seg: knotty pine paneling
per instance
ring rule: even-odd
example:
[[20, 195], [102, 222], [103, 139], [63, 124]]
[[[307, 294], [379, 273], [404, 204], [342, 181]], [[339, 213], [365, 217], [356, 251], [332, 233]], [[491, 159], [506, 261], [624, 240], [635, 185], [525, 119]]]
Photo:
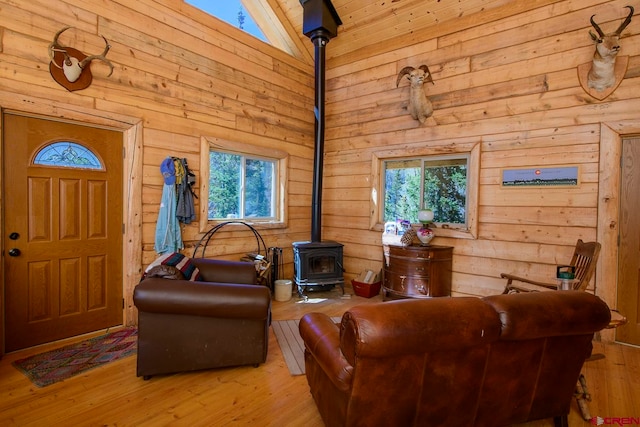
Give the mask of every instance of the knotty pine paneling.
[[[201, 137], [205, 136], [276, 148], [290, 153], [298, 165], [289, 185], [296, 195], [288, 198], [293, 206], [309, 204], [311, 189], [311, 167], [313, 155], [313, 66], [262, 42], [178, 0], [103, 1], [95, 0], [62, 0], [51, 3], [16, 0], [10, 2], [2, 1], [0, 12], [0, 107], [57, 118], [74, 120], [126, 129], [136, 122], [141, 124], [139, 153], [124, 153], [129, 156], [140, 155], [139, 169], [126, 172], [136, 179], [126, 184], [139, 187], [140, 196], [135, 200], [126, 200], [130, 215], [140, 226], [127, 229], [127, 242], [134, 242], [139, 264], [130, 270], [139, 272], [157, 256], [153, 250], [155, 230], [163, 183], [159, 165], [166, 156], [185, 157], [199, 178]], [[67, 25], [74, 26], [59, 37], [61, 44], [75, 47], [86, 53], [100, 53], [104, 47], [103, 34], [112, 46], [106, 57], [114, 63], [114, 73], [108, 78], [109, 67], [97, 61], [92, 63], [93, 84], [85, 90], [69, 93], [49, 76], [47, 47], [56, 31]], [[215, 235], [209, 254], [234, 259], [257, 249], [253, 234], [226, 228]], [[310, 209], [294, 210], [292, 220], [282, 228], [264, 230], [266, 246], [290, 247], [293, 240], [308, 235]], [[202, 234], [198, 222], [181, 226], [188, 255]], [[140, 275], [131, 274], [123, 286], [129, 306], [127, 323], [135, 320], [129, 296]], [[291, 255], [285, 268], [291, 273]], [[197, 212], [202, 198], [195, 200]]]
[[[378, 269], [382, 260], [380, 230], [369, 230], [371, 207], [371, 158], [375, 152], [394, 150], [408, 155], [426, 144], [441, 150], [456, 144], [481, 143], [479, 207], [479, 234], [476, 239], [437, 238], [434, 243], [454, 246], [454, 293], [481, 295], [502, 291], [501, 272], [519, 272], [544, 281], [555, 273], [555, 264], [567, 261], [577, 238], [595, 238], [603, 226], [597, 217], [601, 180], [601, 125], [640, 122], [640, 34], [637, 15], [623, 33], [621, 55], [630, 56], [628, 71], [619, 89], [602, 102], [589, 97], [579, 85], [576, 67], [591, 60], [594, 48], [588, 34], [593, 13], [606, 32], [617, 27], [626, 13], [627, 0], [548, 0], [473, 2], [458, 3], [411, 1], [374, 4], [367, 0], [333, 0], [344, 24], [327, 46], [327, 110], [323, 212], [323, 238], [344, 242], [347, 280], [366, 268]], [[64, 0], [50, 3], [3, 0], [0, 13], [0, 107], [122, 129], [138, 129], [129, 136], [140, 158], [127, 157], [135, 200], [128, 200], [130, 215], [127, 242], [138, 253], [139, 269], [154, 259], [153, 239], [162, 187], [159, 164], [166, 155], [188, 157], [191, 168], [199, 174], [200, 138], [205, 136], [276, 148], [290, 153], [288, 227], [263, 230], [266, 245], [284, 247], [285, 275], [291, 275], [291, 241], [309, 240], [313, 147], [313, 66], [265, 44], [177, 0]], [[75, 25], [60, 40], [90, 54], [103, 50], [102, 33], [112, 45], [108, 57], [116, 65], [111, 78], [105, 65], [95, 61], [93, 86], [71, 94], [53, 82], [49, 74], [47, 48], [54, 33], [65, 25]], [[501, 170], [506, 167], [545, 167], [578, 163], [581, 183], [578, 187], [505, 189], [500, 186]], [[408, 84], [403, 82], [396, 88], [397, 73], [403, 66], [429, 65], [436, 83], [424, 86], [436, 112], [426, 125], [421, 125], [407, 114]], [[218, 232], [208, 254], [233, 259], [256, 248], [254, 238], [241, 229]], [[300, 30], [302, 11], [298, 0], [277, 0], [295, 29]], [[202, 234], [196, 224], [182, 227], [188, 254]], [[129, 274], [124, 293], [132, 290], [137, 274]], [[303, 45], [312, 52], [312, 44], [302, 34]]]
[[[415, 26], [411, 35], [396, 34], [397, 44], [391, 45], [392, 36], [368, 49], [347, 49], [346, 39], [362, 47], [366, 42], [341, 34], [328, 45], [327, 116], [325, 171], [329, 185], [325, 187], [325, 235], [349, 244], [344, 256], [347, 274], [356, 274], [370, 262], [368, 268], [379, 268], [380, 229], [368, 229], [372, 183], [362, 180], [371, 176], [372, 153], [391, 150], [409, 154], [412, 147], [428, 145], [438, 147], [476, 139], [481, 141], [478, 239], [435, 238], [434, 244], [454, 245], [454, 294], [484, 295], [501, 292], [505, 281], [499, 278], [501, 272], [517, 273], [553, 283], [556, 265], [569, 261], [576, 239], [593, 240], [597, 239], [600, 172], [600, 128], [602, 122], [640, 120], [640, 35], [637, 15], [623, 34], [621, 55], [630, 55], [630, 66], [619, 89], [602, 102], [588, 96], [578, 82], [577, 66], [590, 61], [595, 50], [589, 35], [591, 15], [595, 14], [605, 31], [613, 31], [626, 16], [625, 1], [591, 0], [579, 3], [567, 1], [514, 2], [490, 10], [423, 29]], [[577, 164], [580, 169], [580, 186], [563, 188], [501, 188], [500, 180], [503, 167], [548, 167]], [[429, 65], [435, 84], [425, 84], [425, 91], [435, 107], [434, 116], [423, 126], [407, 113], [408, 85], [405, 81], [396, 87], [396, 75], [403, 66]], [[384, 33], [386, 29], [371, 24], [370, 33]], [[612, 280], [595, 286], [615, 286]]]

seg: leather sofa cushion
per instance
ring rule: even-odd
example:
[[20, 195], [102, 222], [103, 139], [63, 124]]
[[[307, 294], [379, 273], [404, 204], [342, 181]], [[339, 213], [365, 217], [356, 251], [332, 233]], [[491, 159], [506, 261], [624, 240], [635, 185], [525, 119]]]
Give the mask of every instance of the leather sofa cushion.
[[[595, 312], [593, 305], [593, 296], [585, 292], [571, 290], [567, 291], [556, 291], [523, 293], [519, 298], [510, 298], [506, 295], [495, 295], [486, 297], [482, 300], [489, 305], [498, 313], [502, 326], [501, 340], [525, 340], [555, 336], [564, 336], [584, 334], [592, 334], [594, 330], [599, 330], [610, 321], [611, 311], [605, 303], [600, 299]], [[562, 297], [567, 293], [575, 294], [570, 300]], [[523, 316], [523, 312], [536, 313], [530, 316]]]
[[[455, 298], [439, 298], [420, 300], [399, 300], [381, 303], [385, 305], [384, 310], [380, 310], [376, 304], [355, 307], [346, 312], [342, 320], [341, 348], [348, 362], [354, 365], [356, 353], [359, 357], [381, 358], [410, 354], [421, 354], [437, 348], [444, 350], [466, 346], [471, 347], [494, 342], [500, 335], [500, 320], [495, 311], [481, 300], [473, 297], [459, 297]], [[428, 303], [427, 309], [422, 307]]]

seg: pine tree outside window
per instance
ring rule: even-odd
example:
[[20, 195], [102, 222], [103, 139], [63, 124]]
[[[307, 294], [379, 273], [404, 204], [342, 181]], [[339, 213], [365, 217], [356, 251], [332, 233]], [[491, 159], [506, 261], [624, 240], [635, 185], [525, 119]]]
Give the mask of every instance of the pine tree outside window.
[[277, 167], [277, 161], [268, 159], [251, 157], [244, 155], [211, 150], [210, 155], [210, 168], [208, 206], [208, 219], [212, 220], [221, 219], [247, 219], [274, 220], [276, 216], [276, 201], [275, 182]]
[[434, 222], [443, 223], [460, 228], [467, 228], [466, 202], [467, 198], [467, 181], [468, 155], [392, 160], [384, 161], [384, 221], [409, 220], [413, 223], [418, 223], [417, 214], [420, 209], [429, 208], [434, 211]]
[[211, 136], [201, 136], [199, 177], [201, 183], [199, 204], [200, 232], [206, 232], [215, 223], [230, 221], [238, 221], [250, 223], [255, 227], [265, 229], [283, 228], [287, 227], [288, 209], [288, 172], [289, 153], [274, 147], [277, 142], [265, 139], [264, 144], [257, 145], [245, 140], [232, 140]]
[[477, 141], [461, 142], [441, 141], [437, 144], [417, 144], [411, 147], [404, 146], [400, 149], [383, 150], [372, 153], [372, 187], [370, 229], [383, 231], [385, 222], [407, 220], [414, 224], [418, 224], [418, 211], [425, 208], [433, 209], [437, 236], [467, 239], [477, 239], [478, 223], [478, 202], [480, 171], [480, 155], [481, 143]]

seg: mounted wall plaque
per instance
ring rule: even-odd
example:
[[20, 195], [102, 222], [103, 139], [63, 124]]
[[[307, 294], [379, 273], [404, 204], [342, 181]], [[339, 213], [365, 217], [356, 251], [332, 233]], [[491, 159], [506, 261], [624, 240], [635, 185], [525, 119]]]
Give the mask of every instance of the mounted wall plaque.
[[502, 179], [501, 183], [503, 187], [555, 186], [577, 186], [579, 183], [579, 166], [566, 166], [564, 167], [536, 168], [506, 169], [502, 169]]

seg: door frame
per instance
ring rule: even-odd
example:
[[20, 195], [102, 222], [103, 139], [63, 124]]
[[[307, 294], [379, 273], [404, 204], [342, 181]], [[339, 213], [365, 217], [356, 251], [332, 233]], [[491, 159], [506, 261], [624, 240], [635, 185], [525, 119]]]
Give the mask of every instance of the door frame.
[[[123, 325], [135, 325], [137, 317], [133, 301], [133, 290], [139, 279], [142, 266], [142, 140], [143, 131], [142, 119], [108, 112], [74, 106], [57, 105], [51, 101], [23, 98], [17, 102], [7, 93], [0, 92], [0, 119], [7, 112], [18, 115], [35, 117], [40, 119], [65, 122], [85, 126], [99, 127], [121, 132], [123, 139], [123, 186], [122, 190], [123, 204], [123, 237], [122, 258], [123, 296], [124, 300], [123, 315]], [[0, 265], [0, 358], [5, 353], [5, 329], [4, 321], [5, 317], [4, 298], [5, 287], [4, 264]], [[0, 222], [4, 223], [4, 195], [0, 190]], [[3, 124], [0, 120], [0, 147], [5, 147], [2, 138]], [[3, 177], [0, 173], [0, 189], [4, 188]], [[0, 241], [4, 242], [3, 227], [0, 231]], [[0, 151], [0, 164], [3, 160], [2, 149]]]
[[[596, 271], [596, 294], [602, 298], [610, 308], [617, 309], [618, 256], [619, 216], [620, 205], [622, 140], [625, 135], [634, 135], [640, 133], [640, 119], [611, 122], [604, 122], [600, 124], [599, 179], [597, 239], [602, 245]], [[606, 329], [600, 332], [603, 341], [615, 341], [615, 329]]]

